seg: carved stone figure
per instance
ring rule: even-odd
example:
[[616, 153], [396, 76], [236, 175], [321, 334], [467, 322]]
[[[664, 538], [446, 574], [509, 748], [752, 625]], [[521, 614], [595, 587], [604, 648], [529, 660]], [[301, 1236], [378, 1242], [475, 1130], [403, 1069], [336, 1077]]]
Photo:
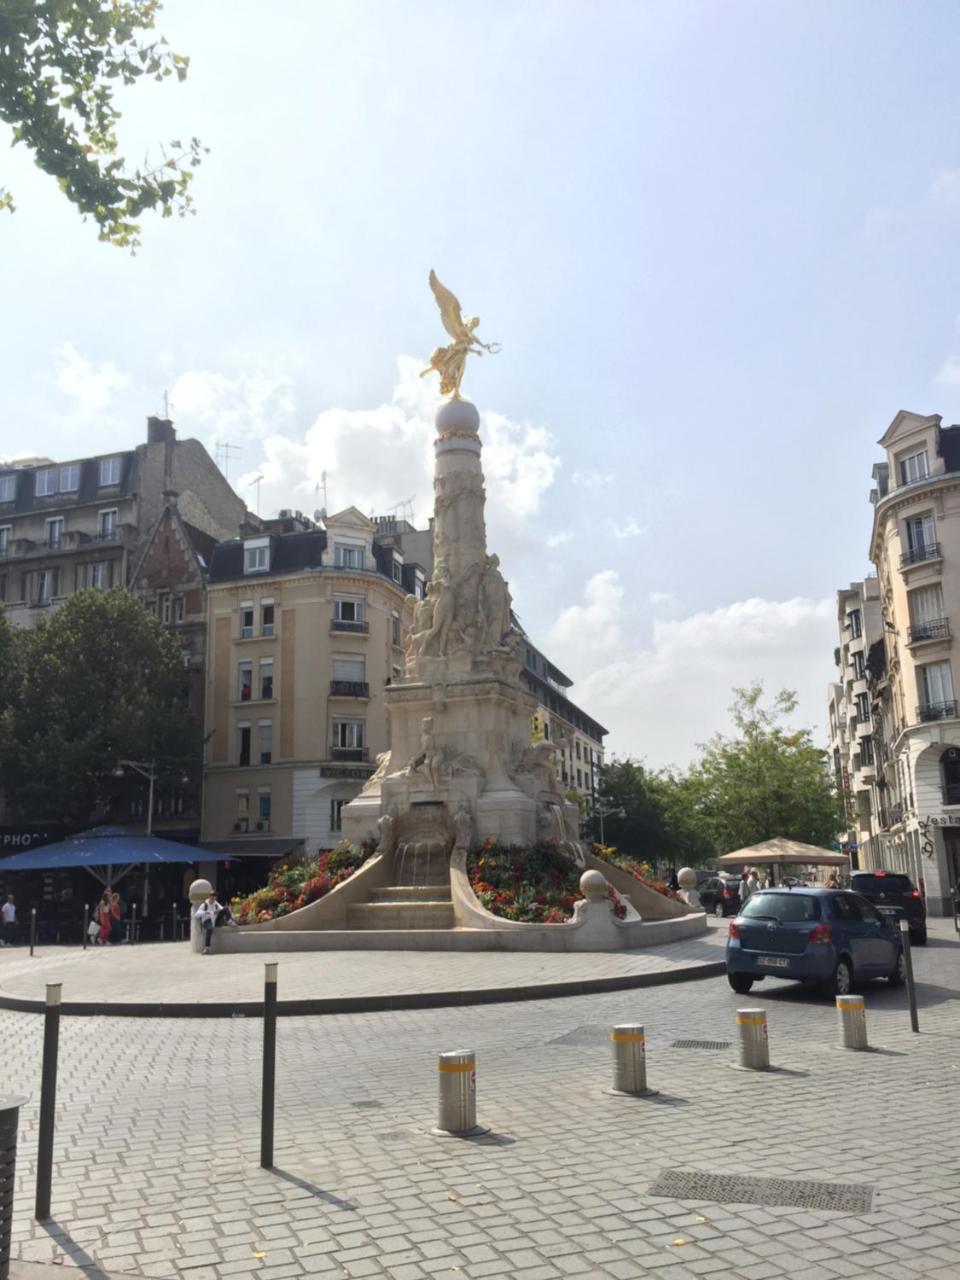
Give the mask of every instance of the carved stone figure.
[[434, 601], [431, 626], [420, 642], [417, 651], [419, 656], [444, 656], [447, 651], [450, 629], [454, 621], [456, 600], [449, 572], [443, 559], [437, 561], [431, 582], [429, 599]]
[[482, 355], [483, 350], [495, 354], [500, 350], [500, 343], [483, 343], [474, 335], [479, 322], [479, 317], [472, 317], [465, 322], [462, 316], [460, 303], [452, 292], [445, 288], [431, 269], [429, 282], [439, 307], [443, 326], [454, 341], [448, 347], [435, 349], [431, 354], [429, 367], [421, 372], [421, 378], [434, 371], [440, 373], [440, 394], [460, 400], [460, 386], [468, 353]]
[[475, 832], [473, 816], [466, 806], [461, 806], [454, 815], [453, 820], [455, 832], [454, 850], [468, 852], [475, 842]]
[[423, 717], [420, 741], [421, 750], [408, 765], [405, 771], [408, 777], [418, 772], [426, 778], [433, 790], [439, 790], [440, 773], [443, 757], [442, 751], [437, 750], [433, 730], [433, 717]]
[[376, 757], [376, 768], [373, 774], [367, 779], [362, 788], [360, 795], [369, 794], [388, 772], [390, 764], [391, 756], [390, 750], [385, 752], [378, 753]]
[[485, 648], [498, 648], [511, 627], [511, 602], [510, 595], [499, 569], [499, 559], [495, 554], [487, 557], [481, 581], [478, 604], [480, 615], [485, 621]]
[[379, 836], [377, 852], [383, 856], [389, 856], [396, 850], [398, 830], [398, 821], [397, 810], [395, 806], [391, 806], [388, 810], [384, 812], [378, 820]]

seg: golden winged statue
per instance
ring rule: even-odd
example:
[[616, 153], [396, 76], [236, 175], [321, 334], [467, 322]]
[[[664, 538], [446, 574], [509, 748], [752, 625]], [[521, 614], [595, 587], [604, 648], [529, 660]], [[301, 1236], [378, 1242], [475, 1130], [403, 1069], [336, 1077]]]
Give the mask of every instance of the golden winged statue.
[[428, 279], [440, 310], [443, 326], [454, 341], [446, 347], [437, 348], [432, 352], [428, 368], [422, 371], [420, 376], [425, 377], [435, 370], [440, 376], [440, 390], [442, 395], [460, 399], [460, 387], [468, 354], [482, 355], [483, 350], [495, 355], [502, 348], [499, 343], [483, 343], [474, 334], [479, 322], [479, 317], [472, 317], [464, 321], [457, 297], [441, 283], [432, 269]]

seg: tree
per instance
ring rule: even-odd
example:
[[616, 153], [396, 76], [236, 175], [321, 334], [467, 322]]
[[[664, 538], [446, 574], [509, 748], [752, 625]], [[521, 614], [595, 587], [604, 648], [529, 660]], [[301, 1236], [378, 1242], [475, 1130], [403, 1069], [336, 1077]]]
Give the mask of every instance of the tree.
[[[711, 850], [690, 818], [690, 809], [685, 793], [685, 780], [680, 776], [664, 771], [648, 771], [641, 762], [627, 758], [607, 763], [601, 770], [598, 800], [604, 809], [623, 810], [623, 816], [613, 812], [604, 818], [604, 840], [621, 850], [654, 863], [664, 861], [673, 863], [700, 862]], [[599, 839], [599, 821], [593, 833]]]
[[735, 689], [731, 712], [738, 734], [732, 738], [718, 735], [702, 748], [701, 759], [692, 767], [685, 779], [689, 798], [699, 829], [718, 855], [780, 836], [816, 845], [829, 845], [842, 822], [838, 799], [825, 752], [815, 746], [808, 730], [789, 730], [781, 723], [796, 710], [796, 696], [792, 691], [780, 690], [769, 709], [762, 706], [763, 688], [759, 681], [746, 688]]
[[[139, 216], [147, 210], [160, 210], [163, 216], [185, 215], [192, 206], [188, 188], [204, 150], [197, 138], [172, 141], [157, 164], [129, 170], [118, 150], [116, 127], [121, 115], [114, 101], [118, 84], [130, 85], [145, 76], [158, 82], [172, 75], [184, 80], [190, 59], [170, 51], [163, 36], [150, 38], [160, 0], [0, 0], [0, 119], [12, 126], [14, 142], [23, 142], [33, 153], [38, 166], [56, 179], [67, 197], [85, 215], [97, 221], [100, 240], [133, 248], [139, 243]], [[14, 209], [11, 193], [0, 187], [0, 208]]]
[[136, 599], [120, 588], [107, 592], [79, 591], [34, 632], [21, 633], [19, 667], [0, 764], [6, 798], [21, 817], [81, 823], [105, 818], [130, 791], [130, 780], [113, 776], [119, 760], [156, 761], [159, 775], [174, 780], [184, 774], [196, 784], [200, 769], [200, 731], [187, 712], [185, 672], [177, 643]]

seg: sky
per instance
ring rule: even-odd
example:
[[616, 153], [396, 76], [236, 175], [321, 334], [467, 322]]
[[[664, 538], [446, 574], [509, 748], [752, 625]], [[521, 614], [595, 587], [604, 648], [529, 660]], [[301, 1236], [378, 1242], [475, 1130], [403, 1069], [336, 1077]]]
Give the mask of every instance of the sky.
[[75, 457], [138, 444], [166, 395], [179, 435], [235, 445], [228, 476], [251, 507], [313, 509], [326, 507], [429, 514], [435, 381], [418, 377], [433, 347], [446, 341], [426, 278], [432, 267], [503, 351], [470, 363], [462, 389], [482, 410], [489, 529], [526, 631], [574, 681], [573, 698], [609, 729], [608, 748], [655, 766], [686, 766], [700, 743], [728, 727], [731, 690], [755, 679], [799, 692], [797, 721], [821, 739], [836, 636], [835, 589], [867, 573], [870, 471], [884, 429], [901, 407], [960, 421], [960, 12], [952, 2], [543, 0], [457, 5], [429, 0], [279, 0], [273, 5], [165, 0], [157, 26], [191, 62], [188, 80], [121, 90], [121, 144], [134, 159], [174, 137], [197, 134], [210, 150], [194, 182], [196, 217], [145, 220], [137, 256], [101, 243], [21, 146], [3, 153], [0, 182], [13, 190], [18, 212], [0, 215], [5, 332], [0, 349], [0, 456]]

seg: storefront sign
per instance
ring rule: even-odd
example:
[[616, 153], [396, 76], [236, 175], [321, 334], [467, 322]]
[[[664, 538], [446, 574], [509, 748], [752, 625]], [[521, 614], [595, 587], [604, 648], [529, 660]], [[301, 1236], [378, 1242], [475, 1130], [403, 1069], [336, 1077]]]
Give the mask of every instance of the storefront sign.
[[353, 768], [347, 767], [343, 768], [320, 766], [320, 776], [328, 778], [336, 778], [344, 780], [366, 780], [371, 776], [371, 769]]
[[27, 851], [65, 838], [70, 833], [66, 827], [55, 823], [45, 827], [0, 827], [0, 856]]
[[952, 815], [930, 815], [919, 819], [919, 824], [922, 832], [928, 826], [938, 826], [942, 827], [953, 826], [960, 826], [960, 814]]

